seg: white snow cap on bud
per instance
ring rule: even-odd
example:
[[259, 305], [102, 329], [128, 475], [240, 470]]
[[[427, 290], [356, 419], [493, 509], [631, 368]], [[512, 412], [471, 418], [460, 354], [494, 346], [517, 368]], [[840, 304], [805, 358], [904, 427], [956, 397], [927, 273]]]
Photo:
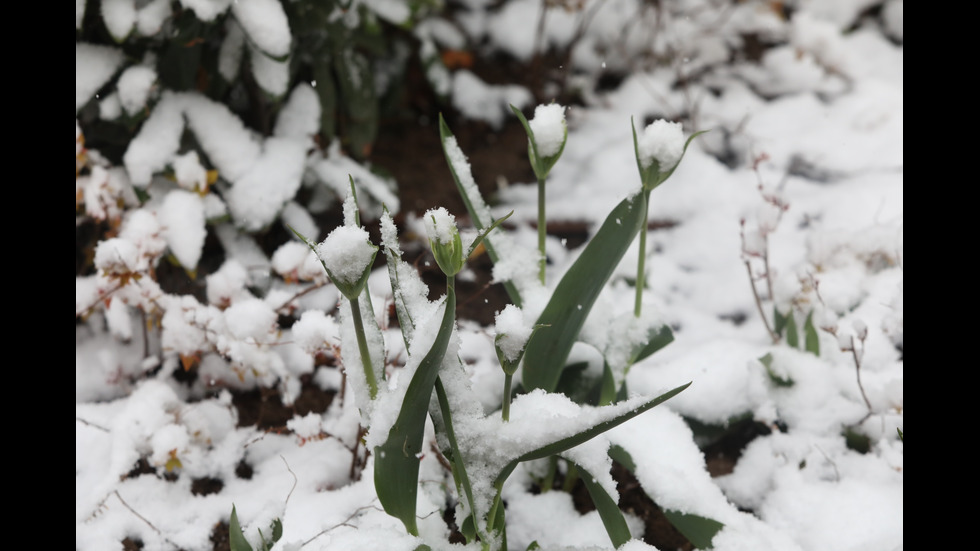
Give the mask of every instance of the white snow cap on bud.
[[316, 248], [317, 255], [333, 276], [341, 280], [343, 284], [352, 285], [356, 284], [372, 261], [376, 248], [370, 243], [368, 232], [362, 228], [354, 226], [339, 226], [332, 231]]
[[454, 240], [454, 231], [456, 227], [455, 217], [442, 207], [431, 209], [426, 212], [423, 218], [427, 234], [430, 240], [443, 244], [452, 244]]
[[665, 172], [674, 168], [684, 153], [685, 140], [681, 124], [658, 119], [646, 127], [637, 140], [637, 146], [641, 164], [644, 168], [649, 167], [654, 159], [658, 160], [660, 172]]
[[534, 328], [526, 323], [521, 308], [511, 304], [506, 306], [502, 311], [497, 313], [495, 317], [495, 332], [499, 339], [495, 342], [509, 362], [514, 362], [518, 360]]
[[535, 109], [534, 118], [528, 122], [533, 133], [537, 148], [537, 152], [540, 157], [551, 157], [559, 153], [566, 137], [564, 107], [556, 103], [545, 105], [538, 105]]

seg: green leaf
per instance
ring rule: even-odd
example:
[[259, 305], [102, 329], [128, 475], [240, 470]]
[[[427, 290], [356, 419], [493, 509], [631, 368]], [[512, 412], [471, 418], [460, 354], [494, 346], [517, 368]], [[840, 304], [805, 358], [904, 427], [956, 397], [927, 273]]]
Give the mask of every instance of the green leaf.
[[325, 143], [329, 143], [336, 136], [337, 98], [336, 82], [332, 70], [332, 63], [329, 55], [322, 53], [316, 56], [312, 69], [313, 77], [316, 83], [316, 91], [321, 107], [320, 131]]
[[820, 351], [819, 338], [818, 333], [813, 323], [813, 319], [814, 311], [811, 310], [807, 316], [804, 324], [805, 346], [806, 351], [810, 352], [819, 357]]
[[[665, 515], [674, 527], [678, 529], [697, 549], [709, 549], [714, 536], [724, 525], [716, 520], [692, 514], [687, 514], [665, 509]], [[609, 453], [610, 457], [633, 473], [636, 473], [636, 465], [629, 453], [618, 445], [610, 446]]]
[[795, 318], [794, 312], [791, 310], [786, 317], [786, 342], [790, 347], [800, 349], [799, 337], [799, 333]]
[[408, 386], [400, 411], [385, 443], [375, 448], [375, 483], [379, 499], [387, 513], [401, 520], [411, 534], [418, 536], [416, 517], [416, 499], [418, 487], [419, 455], [422, 451], [424, 429], [430, 399], [455, 323], [456, 295], [450, 279], [444, 306], [444, 313], [436, 339], [420, 363]]
[[580, 478], [588, 490], [593, 502], [614, 547], [620, 547], [632, 538], [627, 524], [622, 512], [617, 503], [595, 479], [590, 473], [579, 465], [575, 464], [581, 474]]
[[898, 435], [901, 441], [904, 442], [904, 437], [903, 432], [901, 428], [896, 428]]
[[253, 551], [252, 547], [245, 538], [237, 516], [237, 512], [234, 504], [229, 522], [229, 543], [231, 551]]
[[603, 364], [603, 373], [598, 404], [601, 405], [606, 405], [614, 403], [616, 400], [617, 390], [615, 384], [615, 378], [611, 369], [607, 362]]
[[687, 383], [671, 390], [655, 398], [650, 399], [640, 405], [613, 418], [599, 423], [576, 434], [557, 440], [526, 453], [508, 463], [495, 480], [495, 485], [501, 485], [513, 471], [519, 463], [548, 457], [563, 452], [587, 441], [609, 430], [666, 401], [689, 387], [691, 383]]
[[273, 520], [272, 527], [272, 538], [270, 543], [274, 544], [280, 540], [282, 536], [283, 530], [281, 519], [277, 518]]
[[712, 545], [712, 541], [714, 537], [725, 525], [713, 519], [691, 514], [687, 514], [665, 509], [664, 514], [674, 527], [678, 529], [697, 549], [710, 549]]
[[640, 193], [623, 200], [612, 210], [599, 230], [586, 246], [582, 253], [559, 282], [549, 302], [535, 323], [551, 327], [541, 331], [537, 338], [528, 344], [524, 360], [523, 387], [528, 390], [540, 388], [550, 391], [555, 390], [569, 353], [595, 301], [632, 242], [644, 224], [642, 202], [647, 200], [649, 193]]
[[373, 81], [373, 69], [367, 57], [357, 52], [346, 50], [334, 56], [334, 67], [336, 71], [339, 90], [342, 101], [341, 106], [347, 116], [345, 120], [344, 137], [349, 143], [349, 149], [354, 156], [361, 158], [367, 155], [377, 135], [379, 109]]
[[674, 338], [673, 332], [669, 326], [663, 324], [658, 331], [636, 355], [634, 359], [634, 363], [643, 360], [664, 347], [673, 342]]
[[162, 45], [157, 62], [157, 71], [161, 85], [165, 89], [175, 91], [191, 91], [196, 89], [198, 74], [202, 56], [206, 34], [205, 24], [195, 17], [192, 11], [186, 10], [176, 14], [171, 20], [169, 35]]
[[777, 386], [784, 387], [789, 387], [793, 386], [794, 382], [792, 379], [779, 375], [772, 367], [773, 358], [770, 352], [759, 358], [759, 360], [764, 366], [771, 381], [773, 381]]
[[612, 445], [609, 449], [608, 454], [612, 459], [626, 468], [631, 472], [635, 473], [636, 469], [636, 465], [631, 456], [625, 449], [618, 445]]
[[[446, 145], [447, 139], [454, 137], [444, 118], [440, 112], [439, 121], [441, 142], [448, 167], [465, 206], [475, 227], [482, 231], [494, 222], [490, 217], [489, 207], [475, 185], [471, 186], [464, 184], [453, 163]], [[519, 307], [522, 306], [522, 299], [518, 290], [511, 281], [505, 281], [503, 285], [512, 303]], [[493, 244], [493, 239], [485, 239], [485, 247], [492, 262], [497, 263], [500, 257]], [[466, 181], [473, 182], [472, 174], [465, 174]]]
[[[471, 512], [476, 512], [475, 503], [471, 482], [467, 474], [463, 456], [459, 449], [453, 426], [451, 410], [447, 395], [440, 379], [436, 378], [435, 388], [442, 417], [442, 428], [449, 442], [451, 450], [452, 472], [458, 491], [462, 490], [462, 494], [466, 499]], [[475, 537], [477, 524], [472, 517], [468, 517], [471, 523], [468, 534], [461, 529], [468, 541], [472, 541]]]
[[782, 335], [786, 327], [788, 321], [787, 316], [782, 315], [774, 305], [773, 310], [774, 328], [774, 332], [778, 335]]

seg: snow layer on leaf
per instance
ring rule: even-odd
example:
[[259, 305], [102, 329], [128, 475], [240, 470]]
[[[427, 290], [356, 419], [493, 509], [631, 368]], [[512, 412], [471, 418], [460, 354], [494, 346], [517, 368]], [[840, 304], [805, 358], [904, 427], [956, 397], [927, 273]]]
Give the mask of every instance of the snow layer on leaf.
[[505, 118], [510, 111], [508, 105], [512, 105], [522, 108], [530, 104], [534, 99], [526, 87], [518, 85], [492, 85], [486, 83], [469, 70], [461, 69], [454, 74], [452, 89], [453, 105], [463, 113], [468, 118], [487, 122], [495, 129], [499, 130], [502, 126]]
[[205, 225], [204, 207], [202, 198], [197, 194], [183, 190], [172, 190], [164, 199], [158, 213], [158, 218], [163, 228], [163, 233], [170, 249], [182, 266], [189, 270], [194, 270], [201, 257], [207, 232]]
[[266, 54], [275, 57], [280, 57], [288, 55], [291, 41], [291, 36], [287, 18], [281, 4], [275, 0], [236, 0], [232, 5], [232, 12], [247, 34], [251, 42]]
[[151, 36], [158, 33], [167, 19], [171, 16], [172, 12], [169, 0], [152, 0], [138, 9], [136, 27], [139, 34], [143, 36]]
[[245, 47], [245, 34], [241, 27], [233, 19], [229, 18], [226, 23], [226, 33], [219, 50], [218, 61], [218, 72], [225, 81], [230, 82], [234, 82], [237, 77], [240, 70], [243, 55]]
[[165, 91], [149, 117], [142, 126], [138, 134], [131, 140], [124, 156], [123, 160], [134, 186], [142, 188], [148, 186], [154, 173], [162, 171], [178, 151], [184, 126], [180, 96]]
[[198, 19], [206, 22], [214, 20], [215, 17], [225, 12], [234, 0], [179, 0], [184, 7], [193, 10]]
[[[350, 179], [353, 178], [362, 210], [365, 210], [365, 202], [373, 198], [377, 203], [385, 205], [392, 214], [398, 213], [400, 206], [399, 196], [391, 190], [394, 186], [393, 182], [385, 180], [376, 175], [368, 169], [342, 153], [339, 142], [335, 140], [329, 147], [325, 158], [312, 161], [310, 167], [319, 179], [338, 196], [346, 197], [350, 190]], [[378, 207], [376, 216], [380, 216], [382, 210]], [[368, 194], [363, 196], [360, 191], [364, 191]]]
[[121, 42], [126, 39], [134, 27], [136, 20], [136, 0], [103, 0], [101, 4], [102, 12], [102, 18], [106, 28], [117, 42]]
[[236, 180], [226, 195], [226, 201], [236, 223], [251, 231], [258, 230], [273, 222], [286, 203], [294, 197], [300, 186], [307, 148], [305, 141], [289, 138], [270, 137], [265, 141], [262, 154], [242, 177]]
[[199, 157], [196, 151], [190, 151], [184, 154], [176, 156], [172, 162], [175, 177], [178, 184], [183, 188], [191, 191], [204, 190], [207, 188], [207, 170], [201, 165]]
[[320, 126], [321, 109], [318, 96], [313, 87], [306, 83], [299, 83], [293, 90], [287, 101], [278, 114], [274, 131], [275, 135], [281, 137], [308, 138], [319, 132]]
[[118, 49], [106, 46], [81, 43], [76, 43], [76, 112], [82, 108], [92, 97], [113, 75], [122, 63], [124, 59], [123, 53]]
[[280, 61], [269, 57], [249, 42], [249, 61], [255, 81], [265, 92], [277, 98], [285, 94], [289, 83], [289, 61]]
[[181, 97], [188, 124], [195, 134], [202, 148], [210, 161], [218, 170], [222, 177], [233, 182], [243, 178], [263, 152], [259, 142], [237, 117], [225, 105], [217, 103], [197, 94], [186, 94]]

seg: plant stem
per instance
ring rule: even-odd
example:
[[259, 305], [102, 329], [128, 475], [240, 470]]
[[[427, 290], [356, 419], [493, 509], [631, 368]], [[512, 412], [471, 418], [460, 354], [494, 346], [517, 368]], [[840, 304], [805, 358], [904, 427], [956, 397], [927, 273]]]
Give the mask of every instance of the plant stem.
[[369, 389], [370, 397], [373, 401], [377, 395], [378, 385], [372, 365], [370, 353], [365, 336], [359, 302], [359, 299], [355, 298], [349, 300], [351, 307], [355, 331], [362, 364]]
[[648, 212], [649, 192], [644, 192], [646, 197], [642, 200], [643, 216], [643, 225], [640, 230], [639, 240], [639, 247], [636, 282], [635, 284], [636, 290], [634, 313], [635, 317], [639, 318], [642, 311], [642, 295], [645, 283], [646, 236], [648, 224]]
[[575, 464], [569, 461], [567, 464], [567, 470], [565, 479], [562, 488], [565, 493], [571, 493], [579, 479], [578, 470]]
[[504, 388], [502, 404], [502, 420], [505, 422], [509, 421], [509, 414], [511, 398], [512, 374], [505, 374]]
[[542, 285], [546, 285], [546, 260], [545, 245], [546, 235], [545, 198], [545, 180], [539, 177], [538, 182], [538, 245], [540, 258], [539, 259], [539, 278]]
[[747, 258], [744, 262], [747, 270], [756, 305], [766, 329], [774, 344], [778, 343], [780, 339], [771, 326], [769, 321], [765, 313], [753, 275], [750, 261]]
[[[868, 398], [862, 383], [860, 374], [861, 364], [861, 356], [858, 354], [853, 335], [851, 338], [851, 349], [853, 358], [855, 363], [857, 383], [863, 399], [869, 411], [869, 416], [874, 411]], [[863, 347], [861, 355], [863, 356]], [[863, 346], [863, 340], [862, 342], [862, 348]]]

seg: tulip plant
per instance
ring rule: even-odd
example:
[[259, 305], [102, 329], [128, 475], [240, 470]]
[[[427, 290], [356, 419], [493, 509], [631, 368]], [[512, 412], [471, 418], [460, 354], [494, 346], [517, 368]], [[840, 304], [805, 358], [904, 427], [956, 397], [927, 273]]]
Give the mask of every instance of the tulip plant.
[[[551, 291], [550, 301], [531, 324], [520, 306], [529, 282], [511, 281], [507, 288], [514, 303], [497, 312], [494, 343], [505, 379], [500, 413], [485, 414], [464, 372], [457, 333], [455, 279], [474, 250], [482, 243], [495, 261], [515, 246], [500, 226], [512, 213], [496, 219], [474, 185], [468, 164], [444, 120], [439, 122], [446, 159], [477, 231], [474, 239], [464, 239], [453, 216], [442, 207], [430, 210], [422, 217], [432, 255], [446, 278], [446, 294], [433, 302], [416, 269], [403, 260], [394, 221], [386, 210], [381, 219], [382, 247], [372, 244], [359, 222], [353, 190], [345, 205], [346, 224], [332, 231], [320, 244], [296, 233], [314, 252], [343, 298], [358, 346], [342, 349], [350, 383], [361, 410], [365, 445], [374, 459], [374, 484], [382, 507], [413, 535], [420, 536], [416, 506], [427, 419], [432, 420], [440, 453], [451, 470], [457, 498], [456, 523], [468, 543], [487, 551], [507, 549], [507, 525], [501, 491], [519, 464], [541, 459], [563, 460], [588, 489], [612, 544], [619, 547], [633, 538], [617, 502], [616, 486], [610, 474], [609, 443], [602, 434], [681, 393], [690, 382], [655, 397], [627, 396], [622, 376], [629, 365], [668, 344], [672, 338], [668, 327], [654, 327], [643, 342], [634, 342], [626, 365], [612, 365], [609, 357], [601, 380], [592, 381], [572, 376], [577, 370], [565, 364], [591, 307], [633, 239], [640, 234], [641, 244], [635, 316], [640, 317], [647, 208], [650, 193], [672, 174], [693, 136], [684, 141], [680, 126], [658, 120], [634, 141], [642, 185], [638, 192], [620, 202], [575, 263]], [[529, 136], [529, 157], [539, 185], [539, 284], [544, 285], [544, 189], [546, 177], [563, 150], [567, 136], [562, 106], [539, 106], [531, 123], [515, 109]], [[378, 251], [383, 249], [397, 315], [408, 357], [396, 385], [386, 380], [381, 359], [386, 351], [372, 320], [367, 283]], [[708, 541], [721, 525], [711, 520], [675, 512], [674, 517], [701, 541]], [[542, 411], [550, 412], [548, 423], [540, 423]]]

